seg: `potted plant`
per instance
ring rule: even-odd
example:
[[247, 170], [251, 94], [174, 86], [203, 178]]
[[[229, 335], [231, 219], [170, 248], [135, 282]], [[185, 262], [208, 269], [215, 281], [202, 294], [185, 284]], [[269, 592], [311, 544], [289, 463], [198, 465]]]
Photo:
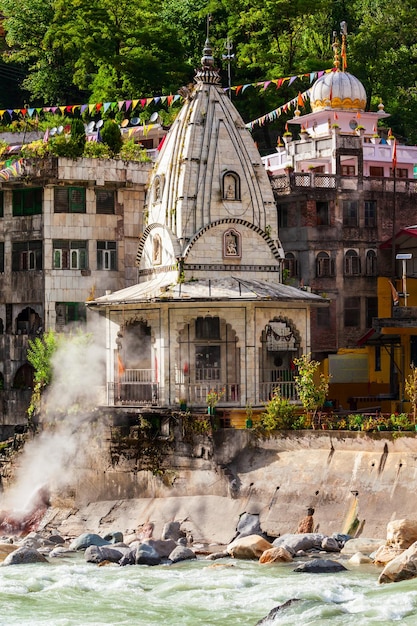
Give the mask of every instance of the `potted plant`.
[[292, 142], [293, 137], [291, 132], [287, 130], [283, 134], [283, 140], [286, 145]]
[[331, 125], [331, 129], [337, 133], [340, 132], [340, 125], [336, 123], [334, 123]]
[[215, 415], [216, 407], [218, 403], [225, 394], [225, 389], [218, 391], [215, 389], [211, 389], [208, 393], [206, 397], [207, 405], [207, 411], [209, 415]]
[[363, 135], [365, 131], [365, 127], [361, 125], [358, 125], [355, 130], [356, 134], [360, 136], [364, 136]]
[[179, 402], [180, 406], [180, 410], [182, 411], [186, 411], [187, 409], [187, 402], [186, 398], [180, 398]]
[[302, 141], [307, 141], [310, 137], [310, 136], [306, 128], [302, 126], [301, 128], [300, 135]]
[[395, 137], [392, 133], [391, 129], [389, 129], [387, 139], [388, 144], [390, 144], [390, 145], [395, 141]]
[[380, 143], [381, 141], [381, 137], [377, 134], [379, 133], [374, 133], [371, 137], [371, 143], [375, 144], [376, 145]]

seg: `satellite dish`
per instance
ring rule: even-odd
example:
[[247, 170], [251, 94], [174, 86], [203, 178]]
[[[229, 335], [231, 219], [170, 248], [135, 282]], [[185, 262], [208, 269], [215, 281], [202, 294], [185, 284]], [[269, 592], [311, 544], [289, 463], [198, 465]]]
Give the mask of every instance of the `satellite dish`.
[[87, 133], [90, 133], [94, 131], [95, 126], [95, 122], [93, 121], [91, 121], [87, 126]]
[[131, 124], [135, 126], [139, 124], [140, 123], [140, 119], [137, 117], [135, 117], [131, 119]]
[[127, 119], [124, 119], [121, 123], [121, 127], [124, 128], [129, 124], [129, 119], [125, 118]]
[[100, 119], [96, 124], [96, 129], [98, 129], [102, 127], [104, 123], [102, 119]]
[[159, 117], [159, 116], [158, 112], [154, 112], [150, 117], [149, 121], [152, 123], [157, 122]]
[[54, 136], [57, 132], [57, 127], [54, 127], [50, 129], [50, 136]]
[[64, 128], [62, 125], [57, 128], [57, 133], [60, 134], [63, 132]]

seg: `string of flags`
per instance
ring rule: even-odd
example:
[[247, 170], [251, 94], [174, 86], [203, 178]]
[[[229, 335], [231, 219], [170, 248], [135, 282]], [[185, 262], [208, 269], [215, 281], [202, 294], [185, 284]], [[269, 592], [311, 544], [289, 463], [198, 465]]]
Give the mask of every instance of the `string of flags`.
[[310, 89], [302, 93], [300, 91], [298, 95], [283, 105], [256, 119], [246, 124], [246, 127], [251, 131], [257, 126], [263, 126], [267, 123], [273, 122], [280, 116], [284, 113], [288, 112], [290, 109], [295, 108], [304, 107], [304, 102], [310, 98]]
[[[86, 112], [92, 116], [103, 112], [112, 111], [129, 113], [140, 107], [144, 109], [152, 105], [164, 105], [171, 106], [183, 98], [179, 93], [174, 95], [146, 97], [128, 100], [122, 100], [115, 102], [100, 102], [96, 103], [64, 105], [37, 107], [28, 107], [9, 109], [0, 109], [0, 117], [9, 116], [11, 120], [14, 115], [31, 118], [42, 113], [49, 113], [67, 115], [71, 115], [77, 112], [83, 114]], [[264, 81], [234, 86], [230, 88], [237, 96], [243, 94], [248, 87], [259, 88], [264, 91], [271, 85], [275, 86], [277, 90], [285, 84], [291, 85], [295, 80], [307, 78], [312, 82], [324, 74], [334, 70], [333, 69], [323, 70]], [[229, 87], [225, 87], [224, 91], [229, 91]]]
[[22, 164], [24, 159], [20, 159], [15, 161], [11, 160], [5, 162], [6, 167], [0, 170], [0, 179], [6, 181], [12, 178], [19, 177], [22, 173], [23, 168]]
[[[251, 131], [258, 126], [263, 126], [267, 123], [271, 123], [284, 113], [285, 113], [294, 108], [305, 107], [305, 101], [309, 100], [310, 96], [310, 88], [302, 93], [300, 91], [297, 96], [281, 106], [246, 124], [246, 127]], [[310, 76], [310, 82], [312, 82], [326, 73], [334, 72], [334, 68], [329, 69], [302, 75], [300, 76]], [[291, 81], [290, 84], [295, 81]]]

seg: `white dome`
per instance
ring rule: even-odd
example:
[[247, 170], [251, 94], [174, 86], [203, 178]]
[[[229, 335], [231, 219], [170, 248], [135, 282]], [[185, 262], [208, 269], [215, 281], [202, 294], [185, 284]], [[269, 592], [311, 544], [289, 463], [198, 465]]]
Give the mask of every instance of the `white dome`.
[[366, 103], [367, 98], [365, 90], [361, 82], [356, 77], [349, 73], [337, 70], [325, 74], [318, 79], [311, 88], [310, 100], [312, 111], [315, 112], [328, 108], [343, 110], [365, 111]]

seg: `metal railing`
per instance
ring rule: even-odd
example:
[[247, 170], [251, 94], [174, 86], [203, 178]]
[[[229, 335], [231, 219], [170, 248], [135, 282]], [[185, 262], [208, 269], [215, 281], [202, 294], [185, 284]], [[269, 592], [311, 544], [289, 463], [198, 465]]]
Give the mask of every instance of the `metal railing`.
[[207, 397], [210, 392], [217, 392], [219, 395], [219, 404], [224, 405], [228, 404], [233, 405], [239, 404], [240, 400], [240, 387], [239, 383], [228, 383], [224, 384], [218, 381], [215, 383], [208, 381], [192, 383], [177, 383], [175, 390], [176, 402], [185, 401], [188, 406], [207, 406]]
[[268, 402], [272, 397], [275, 392], [278, 392], [281, 397], [290, 401], [294, 402], [298, 401], [298, 396], [295, 385], [295, 382], [291, 381], [281, 381], [279, 382], [263, 382], [259, 383], [259, 402], [262, 403]]

